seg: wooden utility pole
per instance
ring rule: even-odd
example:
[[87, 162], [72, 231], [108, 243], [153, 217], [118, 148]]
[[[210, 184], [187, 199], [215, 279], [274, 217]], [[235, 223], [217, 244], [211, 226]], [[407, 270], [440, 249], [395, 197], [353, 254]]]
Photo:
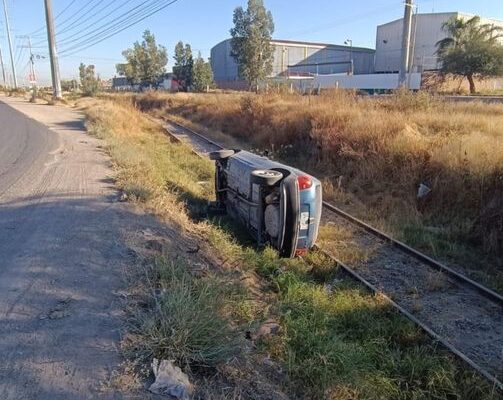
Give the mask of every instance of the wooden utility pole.
[[413, 0], [405, 0], [405, 8], [403, 22], [402, 48], [401, 53], [401, 65], [399, 73], [399, 87], [407, 87], [407, 74], [409, 70], [410, 46], [411, 38], [412, 14]]
[[15, 65], [13, 54], [12, 43], [10, 29], [10, 24], [9, 20], [8, 15], [6, 0], [3, 0], [3, 3], [5, 19], [6, 28], [10, 54], [11, 63], [13, 78], [14, 88], [17, 89], [18, 87]]
[[53, 99], [62, 99], [62, 94], [59, 67], [56, 44], [54, 23], [52, 7], [52, 0], [45, 0], [45, 5], [46, 19], [48, 40], [49, 46], [49, 50], [51, 69], [52, 80], [53, 88]]

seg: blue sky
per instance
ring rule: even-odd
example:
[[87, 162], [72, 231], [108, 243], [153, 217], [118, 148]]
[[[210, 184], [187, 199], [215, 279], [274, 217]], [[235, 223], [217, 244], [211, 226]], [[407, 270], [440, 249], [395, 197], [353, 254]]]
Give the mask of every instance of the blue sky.
[[[115, 64], [121, 61], [121, 51], [140, 38], [144, 29], [150, 29], [160, 43], [167, 47], [170, 58], [168, 69], [172, 67], [173, 48], [178, 40], [190, 43], [195, 51], [200, 51], [204, 57], [208, 57], [212, 46], [228, 37], [232, 22], [232, 14], [235, 7], [246, 4], [246, 0], [179, 0], [175, 4], [115, 36], [93, 47], [72, 55], [59, 58], [62, 78], [76, 78], [79, 62], [95, 64], [99, 74], [106, 79], [115, 75]], [[353, 39], [353, 46], [375, 47], [376, 25], [401, 17], [403, 13], [403, 0], [368, 0], [350, 1], [324, 0], [311, 1], [285, 0], [265, 0], [265, 5], [273, 14], [276, 28], [274, 38], [313, 41], [341, 44], [348, 38]], [[56, 21], [60, 52], [72, 45], [71, 41], [77, 39], [82, 32], [108, 22], [111, 17], [100, 20], [95, 17], [86, 22], [86, 18], [113, 0], [73, 0], [53, 0], [55, 16], [68, 6], [68, 8]], [[20, 83], [26, 82], [28, 75], [28, 52], [20, 46], [26, 45], [26, 39], [16, 37], [35, 31], [44, 26], [44, 15], [43, 0], [7, 0], [14, 45], [14, 54]], [[457, 0], [454, 5], [452, 0], [416, 0], [420, 12], [460, 11], [503, 20], [503, 0]], [[0, 13], [0, 44], [5, 64], [10, 74], [10, 62], [3, 13]], [[50, 80], [48, 59], [36, 59], [36, 68], [40, 84], [47, 84]], [[48, 55], [45, 40], [45, 30], [42, 29], [34, 34], [33, 43], [38, 46], [33, 52], [40, 56]], [[140, 0], [115, 0], [115, 4], [99, 15], [109, 13], [115, 5], [122, 4], [122, 13], [140, 3]], [[67, 20], [87, 4], [76, 21]], [[81, 25], [74, 30], [70, 30], [79, 20]]]

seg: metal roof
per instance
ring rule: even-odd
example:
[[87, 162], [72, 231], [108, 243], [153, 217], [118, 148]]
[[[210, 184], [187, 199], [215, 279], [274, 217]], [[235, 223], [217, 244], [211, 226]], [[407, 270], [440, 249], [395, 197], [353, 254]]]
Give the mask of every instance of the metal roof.
[[[375, 52], [375, 49], [361, 47], [331, 44], [315, 42], [299, 41], [290, 40], [272, 39], [271, 43], [280, 45], [295, 46], [300, 46], [304, 47], [309, 46], [321, 48], [327, 48], [343, 50], [347, 50], [351, 49], [354, 51], [371, 52]], [[232, 39], [229, 38], [221, 42], [214, 46], [215, 47], [223, 43], [230, 42]]]

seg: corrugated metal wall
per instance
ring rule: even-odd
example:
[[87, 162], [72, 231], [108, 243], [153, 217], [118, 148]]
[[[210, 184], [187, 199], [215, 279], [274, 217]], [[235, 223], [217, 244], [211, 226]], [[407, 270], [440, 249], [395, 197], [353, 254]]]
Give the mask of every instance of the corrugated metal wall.
[[231, 43], [229, 39], [218, 44], [211, 49], [211, 57], [210, 59], [214, 77], [215, 82], [224, 81], [233, 81], [238, 80], [238, 67], [234, 59], [231, 55]]
[[[435, 13], [417, 14], [417, 28], [416, 25], [416, 16], [413, 17], [412, 26], [413, 37], [411, 45], [412, 71], [438, 70], [441, 66], [436, 53], [437, 50], [436, 43], [446, 37], [447, 33], [443, 30], [442, 25], [453, 17], [468, 19], [474, 15], [462, 14], [454, 12], [452, 13]], [[376, 53], [375, 70], [380, 73], [383, 72], [390, 73], [399, 71], [401, 63], [401, 54], [403, 23], [403, 19], [399, 19], [377, 27], [376, 46]], [[503, 28], [503, 22], [491, 19], [481, 18], [481, 23], [489, 23]], [[413, 46], [415, 33], [415, 45]]]
[[[292, 43], [272, 42], [275, 46], [272, 77], [291, 75], [311, 75], [322, 74], [345, 73], [349, 71], [351, 57], [353, 58], [355, 74], [365, 74], [373, 72], [374, 60], [374, 51], [370, 49], [350, 48], [345, 46], [329, 46], [325, 47], [299, 43]], [[216, 83], [239, 80], [238, 73], [238, 68], [231, 54], [230, 39], [216, 45], [211, 51], [211, 62]]]

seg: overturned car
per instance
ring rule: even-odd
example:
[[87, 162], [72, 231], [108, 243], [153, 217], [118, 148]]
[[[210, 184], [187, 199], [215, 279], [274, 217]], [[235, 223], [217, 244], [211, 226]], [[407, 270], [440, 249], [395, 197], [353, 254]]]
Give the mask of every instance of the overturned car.
[[302, 255], [314, 246], [318, 233], [322, 208], [322, 188], [319, 180], [299, 170], [246, 151], [234, 150], [219, 150], [209, 154], [210, 158], [216, 162], [215, 184], [217, 201], [215, 205], [218, 209], [225, 210], [229, 215], [243, 223], [257, 240], [259, 245], [269, 243], [278, 250], [282, 257], [292, 257]]

